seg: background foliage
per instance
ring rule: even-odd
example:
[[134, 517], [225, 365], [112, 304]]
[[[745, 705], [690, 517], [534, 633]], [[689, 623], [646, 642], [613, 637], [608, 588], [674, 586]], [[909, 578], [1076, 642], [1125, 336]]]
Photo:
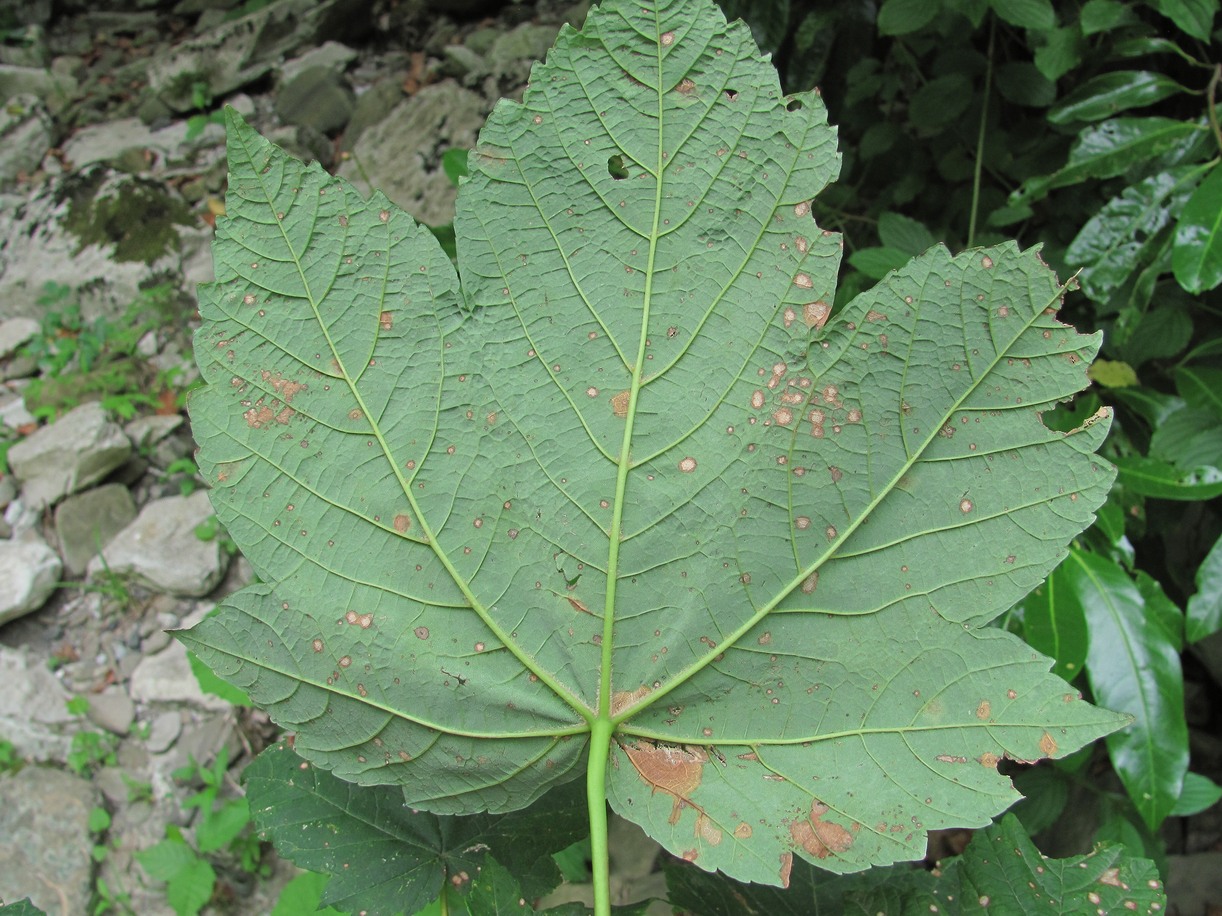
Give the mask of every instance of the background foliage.
[[787, 92], [820, 86], [846, 159], [840, 180], [815, 201], [819, 224], [844, 232], [847, 258], [836, 306], [938, 240], [955, 250], [1011, 237], [1043, 247], [1043, 256], [1063, 278], [1077, 273], [1081, 293], [1069, 297], [1062, 315], [1082, 330], [1103, 329], [1105, 338], [1090, 392], [1045, 422], [1068, 429], [1105, 403], [1117, 413], [1104, 453], [1121, 471], [1098, 521], [1049, 581], [1008, 614], [1005, 624], [1057, 661], [1057, 671], [1104, 706], [1132, 713], [1136, 722], [1092, 752], [1022, 771], [1016, 781], [1029, 798], [1016, 811], [1047, 851], [1079, 851], [1089, 840], [1118, 839], [1163, 862], [1166, 817], [1200, 812], [1222, 794], [1209, 776], [1192, 771], [1184, 676], [1199, 702], [1196, 725], [1216, 734], [1219, 667], [1212, 641], [1193, 649], [1222, 626], [1222, 518], [1222, 351], [1218, 286], [1222, 278], [1222, 177], [1216, 97], [1221, 70], [1215, 3], [1210, 0], [1093, 1], [1054, 5], [1048, 0], [885, 0], [881, 4], [722, 0], [727, 14], [746, 17], [763, 48], [774, 53]]

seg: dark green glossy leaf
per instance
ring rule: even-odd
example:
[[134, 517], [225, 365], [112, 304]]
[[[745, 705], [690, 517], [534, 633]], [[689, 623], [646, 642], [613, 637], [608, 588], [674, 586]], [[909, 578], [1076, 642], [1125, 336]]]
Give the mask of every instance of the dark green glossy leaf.
[[1222, 282], [1222, 168], [1214, 167], [1202, 182], [1185, 205], [1177, 226], [1172, 259], [1172, 266], [1176, 279], [1185, 290], [1195, 294], [1212, 289]]
[[995, 14], [1002, 20], [1020, 28], [1039, 30], [1047, 30], [1056, 27], [1056, 15], [1051, 0], [990, 0], [990, 4]]
[[1194, 501], [1210, 499], [1222, 494], [1222, 471], [1213, 466], [1200, 467], [1185, 471], [1168, 462], [1159, 459], [1131, 456], [1116, 459], [1119, 481], [1127, 488], [1138, 494], [1149, 497], [1173, 500]]
[[0, 907], [0, 916], [48, 916], [45, 912], [33, 904], [27, 896], [26, 898], [1, 906]]
[[1095, 121], [1114, 116], [1122, 111], [1147, 106], [1173, 95], [1187, 91], [1185, 87], [1164, 74], [1151, 71], [1112, 71], [1092, 78], [1076, 88], [1048, 111], [1047, 118], [1053, 124], [1065, 124], [1077, 121]]
[[877, 19], [877, 28], [880, 35], [905, 35], [919, 30], [934, 20], [939, 13], [939, 3], [934, 0], [883, 0]]
[[1175, 379], [1177, 391], [1188, 406], [1204, 410], [1211, 410], [1222, 419], [1222, 369], [1203, 366], [1188, 365], [1179, 367], [1175, 371]]
[[1184, 716], [1183, 678], [1178, 651], [1163, 627], [1149, 614], [1146, 600], [1128, 574], [1111, 560], [1073, 547], [1063, 566], [1065, 580], [1073, 599], [1080, 603], [1090, 631], [1087, 673], [1093, 694], [1099, 703], [1134, 716], [1132, 723], [1107, 739], [1112, 762], [1146, 824], [1153, 830], [1168, 815], [1179, 796], [1188, 761], [1187, 727]]
[[1222, 787], [1206, 776], [1189, 771], [1185, 776], [1181, 794], [1170, 815], [1185, 817], [1200, 813], [1218, 803], [1222, 798]]
[[1167, 596], [1160, 582], [1140, 568], [1134, 571], [1134, 580], [1145, 604], [1146, 615], [1151, 622], [1161, 627], [1167, 642], [1176, 652], [1182, 651], [1184, 643], [1184, 611]]
[[331, 876], [322, 902], [346, 910], [375, 914], [414, 913], [438, 897], [443, 882], [463, 873], [475, 875], [490, 855], [507, 865], [531, 897], [550, 891], [561, 880], [551, 854], [570, 845], [586, 831], [584, 792], [578, 780], [555, 789], [529, 809], [502, 815], [443, 816], [413, 810], [405, 804], [403, 790], [393, 786], [360, 786], [340, 780], [323, 769], [308, 764], [283, 743], [267, 749], [245, 769], [244, 780], [253, 817], [260, 831], [274, 841], [279, 853], [304, 868]]
[[1196, 591], [1188, 600], [1186, 610], [1185, 635], [1189, 642], [1195, 642], [1208, 636], [1222, 628], [1222, 538], [1218, 538], [1197, 570], [1195, 577]]
[[964, 854], [941, 862], [938, 872], [899, 869], [842, 877], [826, 877], [805, 863], [795, 865], [789, 890], [728, 882], [673, 859], [663, 864], [671, 902], [687, 912], [701, 916], [814, 916], [818, 914], [848, 914], [852, 916], [927, 916], [931, 913], [964, 914], [985, 912], [994, 916], [1093, 916], [1134, 912], [1154, 916], [1166, 910], [1166, 895], [1154, 862], [1131, 856], [1122, 845], [1099, 846], [1089, 855], [1058, 859], [1046, 858], [1036, 849], [1017, 817], [1010, 815], [975, 833]]
[[1166, 38], [1154, 36], [1137, 36], [1118, 42], [1112, 49], [1114, 54], [1119, 57], [1142, 57], [1155, 54], [1169, 53], [1179, 57], [1189, 63], [1207, 70], [1212, 68], [1193, 57], [1177, 44]]
[[1083, 4], [1079, 17], [1079, 25], [1084, 37], [1140, 22], [1128, 5], [1117, 0], [1088, 0]]
[[468, 175], [468, 163], [469, 150], [462, 148], [453, 148], [445, 151], [441, 158], [442, 169], [452, 184], [457, 187], [462, 179]]
[[1209, 41], [1213, 20], [1218, 9], [1218, 0], [1153, 0], [1152, 4], [1160, 13], [1169, 18], [1184, 32], [1202, 41]]
[[1128, 280], [1132, 273], [1147, 263], [1161, 241], [1159, 233], [1171, 224], [1191, 193], [1200, 174], [1200, 168], [1180, 167], [1174, 170], [1159, 173], [1127, 187], [1088, 220], [1066, 250], [1065, 259], [1068, 264], [1082, 268], [1079, 278], [1083, 291], [1095, 301], [1106, 302], [1113, 292]]
[[1203, 131], [1204, 127], [1197, 123], [1162, 117], [1143, 118], [1117, 118], [1094, 125], [1082, 131], [1071, 150], [1066, 165], [1055, 173], [1028, 180], [1012, 199], [1012, 203], [1039, 199], [1053, 189], [1079, 183], [1092, 178], [1104, 178], [1121, 174], [1136, 165], [1141, 165]]
[[470, 885], [463, 902], [473, 916], [518, 916], [535, 912], [523, 896], [521, 888], [515, 876], [493, 858], [487, 856], [475, 872], [470, 874]]
[[1023, 637], [1031, 646], [1054, 660], [1053, 672], [1071, 682], [1081, 672], [1087, 657], [1089, 638], [1086, 618], [1082, 606], [1066, 577], [1064, 563], [1051, 576], [1020, 603], [1023, 622]]
[[[921, 254], [936, 244], [937, 240], [926, 226], [918, 221], [900, 214], [888, 211], [880, 214], [878, 221], [878, 232], [883, 248], [901, 252], [909, 256], [915, 256]], [[908, 258], [904, 258], [901, 264], [906, 262]]]

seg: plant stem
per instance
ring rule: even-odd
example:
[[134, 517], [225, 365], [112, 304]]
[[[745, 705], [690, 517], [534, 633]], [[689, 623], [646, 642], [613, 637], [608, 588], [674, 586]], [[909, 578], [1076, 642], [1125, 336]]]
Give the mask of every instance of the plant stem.
[[996, 17], [990, 17], [990, 27], [987, 53], [986, 76], [983, 92], [977, 145], [974, 168], [972, 198], [966, 247], [972, 247], [975, 239], [980, 195], [980, 190], [983, 162], [983, 150], [985, 139], [988, 106], [993, 66], [993, 55]]
[[448, 874], [443, 880], [440, 894], [438, 900], [438, 905], [440, 916], [449, 916], [450, 908], [449, 910], [448, 889], [449, 885]]
[[587, 771], [587, 796], [594, 894], [594, 908], [596, 916], [609, 916], [611, 909], [609, 879], [609, 866], [607, 828], [606, 773], [613, 727], [609, 719], [601, 716], [593, 721], [590, 740], [590, 756]]
[[1220, 149], [1222, 149], [1222, 129], [1220, 129], [1216, 106], [1216, 92], [1218, 84], [1222, 76], [1222, 64], [1217, 64], [1208, 85], [1207, 94], [1207, 108], [1210, 124], [1216, 141]]

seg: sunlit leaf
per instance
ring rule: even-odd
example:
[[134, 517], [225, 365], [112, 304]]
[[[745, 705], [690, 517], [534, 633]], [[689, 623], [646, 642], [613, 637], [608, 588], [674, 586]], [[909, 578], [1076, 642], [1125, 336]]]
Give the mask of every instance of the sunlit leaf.
[[1082, 131], [1071, 150], [1066, 165], [1053, 174], [1030, 179], [1012, 197], [1011, 203], [1027, 202], [1041, 198], [1053, 189], [1082, 182], [1091, 178], [1104, 178], [1121, 174], [1135, 164], [1145, 163], [1205, 129], [1203, 125], [1173, 118], [1150, 117], [1146, 118], [1115, 118], [1092, 126]]
[[1217, 804], [1222, 798], [1222, 787], [1206, 776], [1188, 771], [1185, 775], [1181, 794], [1170, 815], [1185, 817], [1195, 815]]
[[1119, 480], [1124, 486], [1143, 496], [1173, 500], [1206, 500], [1222, 494], [1222, 470], [1214, 466], [1207, 466], [1184, 470], [1169, 462], [1155, 458], [1132, 456], [1116, 458]]
[[1178, 28], [1195, 38], [1204, 41], [1209, 41], [1213, 21], [1218, 9], [1218, 0], [1153, 0], [1152, 4], [1158, 11], [1172, 20]]
[[835, 137], [817, 92], [786, 97], [742, 23], [727, 25], [706, 0], [654, 5], [612, 0], [560, 37], [520, 102], [499, 103], [480, 135], [459, 193], [455, 229], [462, 282], [430, 233], [388, 202], [289, 158], [229, 113], [229, 198], [215, 247], [217, 282], [202, 288], [196, 351], [207, 384], [192, 400], [192, 421], [217, 514], [262, 581], [233, 595], [183, 640], [297, 736], [295, 747], [310, 766], [438, 815], [512, 812], [583, 776], [596, 790], [589, 810], [598, 820], [609, 803], [677, 854], [744, 879], [783, 884], [802, 857], [838, 872], [922, 856], [929, 828], [984, 824], [1018, 797], [998, 763], [1061, 756], [1120, 725], [1121, 716], [1083, 704], [1036, 651], [988, 623], [1044, 579], [1108, 494], [1114, 470], [1094, 454], [1109, 429], [1106, 409], [1066, 432], [1046, 428], [1039, 417], [1081, 389], [1098, 343], [1056, 320], [1064, 289], [1037, 254], [1010, 243], [953, 255], [938, 245], [831, 314], [842, 241], [814, 224], [810, 201], [838, 170]]
[[1122, 111], [1147, 106], [1173, 95], [1187, 91], [1185, 87], [1164, 74], [1150, 71], [1112, 71], [1087, 80], [1058, 102], [1047, 113], [1048, 121], [1054, 124], [1065, 124], [1077, 121], [1095, 121], [1114, 116]]
[[1174, 275], [1184, 289], [1195, 294], [1212, 289], [1222, 282], [1222, 169], [1214, 167], [1187, 202], [1177, 224], [1172, 260]]
[[1063, 563], [1048, 579], [1021, 602], [1024, 639], [1035, 648], [1055, 660], [1054, 672], [1069, 681], [1081, 673], [1088, 652], [1089, 633], [1083, 608], [1065, 577], [1065, 568]]
[[1179, 796], [1188, 761], [1188, 741], [1183, 702], [1183, 676], [1174, 640], [1148, 611], [1146, 599], [1125, 571], [1109, 559], [1075, 548], [1062, 566], [1072, 599], [1080, 604], [1090, 632], [1087, 672], [1092, 691], [1099, 702], [1134, 716], [1133, 722], [1107, 738], [1111, 759], [1138, 811], [1152, 830], [1169, 814]]
[[1195, 642], [1208, 636], [1222, 628], [1222, 538], [1218, 538], [1197, 571], [1195, 579], [1196, 591], [1188, 601], [1186, 609], [1185, 636], [1189, 642]]

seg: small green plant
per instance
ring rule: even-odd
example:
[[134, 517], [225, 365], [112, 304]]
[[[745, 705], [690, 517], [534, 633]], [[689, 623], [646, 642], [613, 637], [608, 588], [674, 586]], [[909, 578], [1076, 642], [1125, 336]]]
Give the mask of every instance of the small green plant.
[[214, 513], [196, 526], [194, 532], [198, 539], [205, 542], [217, 541], [223, 550], [231, 556], [237, 555], [237, 547], [234, 541], [230, 538], [226, 529]]
[[228, 751], [222, 747], [211, 767], [200, 765], [192, 757], [191, 764], [174, 772], [175, 779], [185, 782], [198, 782], [202, 787], [184, 800], [182, 808], [198, 810], [193, 845], [174, 824], [167, 827], [166, 839], [136, 854], [136, 858], [152, 878], [166, 882], [167, 900], [178, 916], [194, 916], [213, 898], [218, 879], [216, 866], [222, 858], [249, 874], [266, 874], [260, 841], [250, 829], [251, 819], [249, 807], [244, 797], [221, 798], [229, 763]]
[[[90, 776], [103, 767], [117, 765], [118, 739], [112, 734], [82, 729], [74, 734], [65, 761], [68, 767], [79, 776]], [[65, 705], [70, 715], [82, 717], [88, 713], [90, 706], [88, 698], [78, 695], [68, 700]]]
[[[201, 482], [199, 476], [198, 468], [194, 460], [188, 457], [184, 457], [175, 460], [165, 467], [164, 474], [167, 479], [177, 479], [181, 495], [188, 496], [198, 488]], [[210, 540], [215, 537], [218, 532], [214, 529], [203, 528], [209, 520], [196, 527], [196, 535], [202, 540]], [[201, 535], [201, 527], [206, 534], [211, 529], [211, 533], [207, 536]]]
[[22, 767], [24, 762], [17, 753], [15, 747], [12, 742], [6, 739], [0, 739], [0, 773], [16, 774]]
[[96, 400], [124, 420], [159, 406], [158, 395], [171, 379], [150, 366], [137, 347], [144, 334], [167, 325], [174, 296], [168, 285], [146, 288], [128, 307], [119, 321], [100, 316], [92, 320], [83, 319], [79, 304], [71, 301], [69, 287], [48, 282], [39, 301], [45, 310], [41, 332], [24, 345], [21, 352], [35, 360], [39, 375], [28, 384], [24, 394], [27, 407], [36, 417], [51, 419], [87, 400]]
[[191, 84], [191, 98], [195, 112], [187, 117], [187, 129], [185, 137], [187, 143], [197, 138], [209, 124], [224, 125], [224, 116], [221, 110], [214, 108], [214, 101], [210, 86], [206, 81], [198, 80]]

